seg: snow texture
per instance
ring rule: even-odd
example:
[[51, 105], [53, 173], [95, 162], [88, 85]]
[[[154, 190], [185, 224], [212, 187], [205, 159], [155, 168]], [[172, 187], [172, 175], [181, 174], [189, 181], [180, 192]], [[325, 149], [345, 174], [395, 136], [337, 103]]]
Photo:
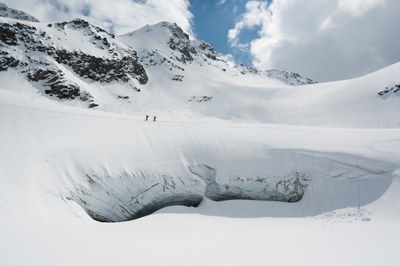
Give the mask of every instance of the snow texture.
[[0, 17], [6, 17], [15, 19], [20, 20], [34, 22], [39, 22], [39, 20], [38, 20], [34, 17], [21, 11], [10, 8], [5, 4], [4, 3], [0, 3]]
[[[0, 264], [9, 265], [231, 265], [263, 265], [267, 263], [305, 265], [399, 265], [400, 213], [400, 124], [398, 91], [400, 63], [356, 79], [335, 82], [290, 86], [291, 83], [313, 83], [294, 74], [276, 71], [263, 72], [232, 65], [222, 60], [207, 43], [190, 39], [176, 24], [164, 22], [143, 28], [123, 36], [115, 36], [83, 20], [46, 24], [0, 17], [0, 217]], [[100, 223], [96, 221], [107, 222], [131, 221], [123, 223]]]

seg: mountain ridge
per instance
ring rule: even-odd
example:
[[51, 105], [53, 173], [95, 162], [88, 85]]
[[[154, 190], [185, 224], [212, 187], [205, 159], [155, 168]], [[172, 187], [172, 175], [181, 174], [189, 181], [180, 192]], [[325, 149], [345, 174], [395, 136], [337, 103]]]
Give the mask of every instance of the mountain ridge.
[[[141, 115], [156, 114], [163, 116], [174, 116], [180, 119], [207, 118], [228, 120], [238, 122], [281, 123], [303, 125], [377, 127], [398, 127], [398, 117], [392, 114], [396, 111], [399, 92], [395, 87], [399, 82], [395, 75], [398, 71], [398, 65], [388, 67], [379, 72], [352, 80], [313, 84], [311, 80], [294, 73], [277, 70], [262, 71], [225, 61], [208, 43], [193, 39], [174, 23], [165, 22], [149, 25], [125, 35], [117, 36], [82, 19], [75, 19], [67, 22], [45, 23], [28, 22], [7, 18], [0, 18], [0, 79], [6, 81], [4, 87], [22, 93], [27, 93], [33, 97], [45, 97], [67, 105], [85, 108], [95, 108], [101, 111]], [[288, 85], [302, 84], [307, 86], [292, 86]]]
[[[109, 84], [118, 84], [127, 90], [121, 98], [126, 97], [130, 90], [138, 92], [145, 88], [149, 79], [148, 72], [156, 72], [163, 75], [167, 75], [170, 81], [181, 81], [189, 75], [184, 70], [188, 64], [208, 65], [224, 72], [230, 69], [230, 75], [260, 75], [275, 79], [291, 85], [300, 85], [314, 83], [310, 79], [304, 78], [299, 79], [300, 75], [282, 71], [274, 70], [275, 76], [267, 72], [253, 71], [242, 66], [232, 66], [225, 61], [216, 53], [211, 45], [203, 41], [193, 40], [175, 23], [161, 22], [154, 25], [147, 25], [140, 29], [121, 36], [117, 36], [82, 19], [74, 19], [69, 21], [44, 24], [33, 18], [28, 19], [29, 14], [8, 11], [3, 13], [4, 18], [0, 20], [0, 60], [1, 64], [0, 71], [16, 70], [30, 82], [39, 93], [45, 96], [65, 101], [76, 101], [87, 102], [87, 107], [95, 107], [99, 105], [96, 97], [92, 95], [93, 87]], [[146, 49], [137, 43], [137, 39], [149, 38], [153, 41], [145, 43]], [[38, 22], [33, 25], [28, 22]]]
[[19, 20], [21, 20], [33, 22], [38, 22], [40, 21], [33, 16], [26, 13], [25, 12], [10, 8], [5, 4], [0, 2], [0, 17], [7, 17]]

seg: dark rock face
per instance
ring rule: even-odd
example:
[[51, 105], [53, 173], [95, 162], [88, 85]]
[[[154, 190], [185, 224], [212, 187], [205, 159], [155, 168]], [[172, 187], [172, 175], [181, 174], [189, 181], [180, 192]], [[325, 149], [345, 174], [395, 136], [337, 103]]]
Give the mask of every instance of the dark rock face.
[[181, 53], [181, 58], [177, 57], [176, 59], [181, 62], [185, 63], [188, 61], [193, 61], [192, 53], [193, 54], [197, 54], [196, 50], [195, 49], [191, 44], [190, 40], [189, 39], [189, 35], [184, 32], [183, 31], [177, 24], [171, 24], [165, 23], [165, 27], [168, 27], [172, 35], [168, 43], [170, 49], [178, 51]]
[[192, 41], [189, 39], [189, 35], [184, 32], [176, 23], [170, 23], [164, 22], [161, 26], [168, 28], [172, 35], [168, 42], [169, 48], [180, 53], [180, 58], [178, 55], [175, 59], [180, 62], [185, 63], [194, 61], [194, 57], [200, 53], [205, 55], [209, 59], [214, 60], [218, 60], [217, 55], [210, 44], [203, 42]]
[[10, 68], [15, 68], [19, 66], [21, 62], [13, 57], [8, 55], [10, 54], [9, 53], [4, 51], [0, 51], [0, 71], [6, 71]]
[[[77, 99], [85, 101], [92, 97], [76, 84], [67, 80], [59, 65], [63, 65], [68, 67], [79, 76], [92, 82], [106, 83], [117, 82], [127, 83], [134, 79], [143, 85], [149, 81], [145, 70], [138, 60], [138, 56], [134, 50], [119, 47], [115, 40], [115, 35], [111, 34], [100, 28], [80, 19], [67, 22], [48, 24], [47, 28], [52, 28], [62, 32], [68, 30], [76, 31], [89, 41], [94, 49], [104, 50], [107, 57], [96, 56], [79, 51], [72, 51], [60, 48], [54, 45], [55, 38], [61, 39], [49, 32], [21, 23], [0, 23], [0, 71], [5, 71], [11, 68], [17, 69], [22, 73], [26, 73], [27, 79], [35, 84], [45, 95], [65, 100], [72, 100]], [[11, 55], [9, 51], [22, 55], [23, 59], [17, 59]], [[66, 41], [71, 42], [65, 32]]]
[[383, 90], [378, 92], [378, 94], [380, 97], [385, 99], [391, 96], [392, 95], [396, 95], [400, 96], [400, 83], [393, 86], [387, 87]]
[[209, 59], [214, 60], [218, 60], [217, 55], [213, 48], [210, 44], [203, 42], [199, 45], [199, 47], [206, 55]]
[[65, 50], [58, 50], [56, 53], [55, 58], [57, 62], [71, 67], [75, 73], [79, 74], [82, 78], [86, 78], [96, 82], [107, 83], [117, 81], [128, 82], [130, 78], [134, 78], [138, 80], [140, 84], [146, 84], [148, 80], [146, 73], [142, 65], [138, 63], [136, 53], [132, 51], [132, 56], [128, 57], [126, 56], [119, 60], [113, 59], [107, 59], [96, 57], [79, 52], [69, 52]]
[[192, 47], [189, 45], [185, 45], [185, 44], [181, 42], [171, 38], [168, 44], [169, 44], [169, 46], [172, 50], [176, 50], [180, 52], [181, 53], [181, 57], [179, 58], [177, 57], [176, 59], [181, 62], [185, 63], [188, 61], [193, 61], [193, 59], [192, 54], [196, 54], [196, 50]]
[[182, 81], [184, 77], [183, 75], [173, 75], [175, 76], [171, 77], [171, 80], [176, 81]]
[[78, 99], [82, 101], [92, 101], [92, 96], [86, 92], [82, 92], [80, 88], [77, 84], [65, 80], [64, 76], [65, 74], [60, 70], [55, 70], [49, 69], [45, 70], [41, 69], [37, 69], [27, 73], [28, 80], [35, 82], [41, 82], [49, 89], [45, 89], [44, 93], [50, 96], [54, 96], [62, 100], [71, 100]]
[[9, 25], [3, 23], [1, 24], [0, 25], [0, 41], [6, 44], [16, 46], [18, 43], [15, 32], [12, 30], [11, 30]]
[[146, 67], [156, 66], [161, 65], [166, 65], [169, 69], [170, 71], [175, 70], [181, 71], [185, 71], [185, 69], [172, 61], [174, 59], [172, 58], [168, 59], [156, 52], [147, 52], [146, 54], [142, 55], [139, 61], [142, 64]]
[[199, 103], [203, 102], [207, 102], [213, 100], [213, 97], [211, 96], [193, 96], [187, 101], [192, 102], [199, 102]]

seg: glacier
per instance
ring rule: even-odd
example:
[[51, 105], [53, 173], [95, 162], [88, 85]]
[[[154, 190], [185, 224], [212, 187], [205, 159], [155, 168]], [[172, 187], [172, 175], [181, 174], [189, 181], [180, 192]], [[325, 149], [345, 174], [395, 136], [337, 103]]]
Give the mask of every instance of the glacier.
[[[173, 23], [160, 21], [119, 37], [83, 19], [60, 22], [42, 23], [27, 14], [0, 5], [0, 215], [0, 264], [9, 265], [210, 265], [264, 265], [268, 263], [307, 265], [398, 265], [400, 258], [397, 252], [400, 234], [400, 124], [398, 91], [400, 62], [359, 78], [318, 84], [309, 78], [281, 70], [259, 70], [234, 64], [225, 60], [207, 43], [194, 39]], [[145, 120], [146, 115], [158, 117], [156, 122]]]

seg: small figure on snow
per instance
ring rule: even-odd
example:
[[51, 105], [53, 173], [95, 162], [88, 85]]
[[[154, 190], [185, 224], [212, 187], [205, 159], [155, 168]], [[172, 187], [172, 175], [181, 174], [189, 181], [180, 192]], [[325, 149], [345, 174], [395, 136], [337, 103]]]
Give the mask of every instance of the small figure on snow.
[[154, 116], [153, 121], [154, 123], [156, 120], [156, 116]]
[[146, 115], [145, 121], [148, 121], [149, 115]]

